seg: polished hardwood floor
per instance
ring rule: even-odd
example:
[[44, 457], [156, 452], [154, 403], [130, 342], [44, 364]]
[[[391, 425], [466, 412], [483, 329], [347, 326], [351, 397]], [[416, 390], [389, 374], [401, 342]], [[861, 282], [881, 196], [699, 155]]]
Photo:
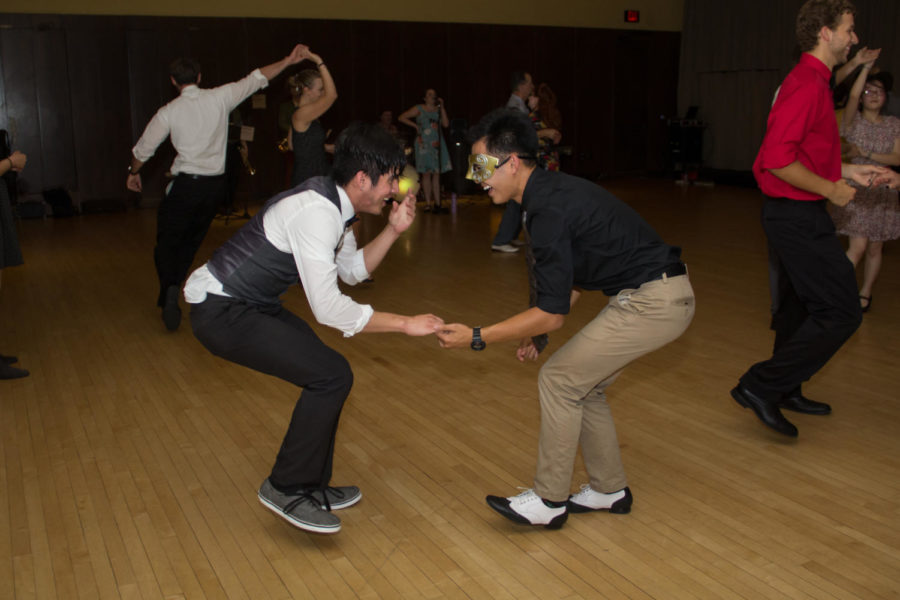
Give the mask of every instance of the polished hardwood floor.
[[[856, 335], [804, 389], [810, 397], [834, 404], [831, 417], [791, 415], [801, 434], [793, 441], [769, 431], [728, 396], [739, 374], [770, 351], [765, 241], [758, 221], [759, 193], [740, 188], [684, 188], [660, 180], [614, 180], [605, 184], [643, 214], [668, 242], [681, 245], [697, 296], [697, 318], [681, 339], [631, 365], [609, 391], [635, 503], [631, 515], [575, 514], [559, 532], [516, 526], [485, 506], [485, 494], [511, 495], [532, 483], [539, 419], [535, 383], [540, 363], [519, 364], [512, 344], [497, 344], [482, 352], [440, 350], [435, 338], [361, 334], [349, 339], [316, 324], [322, 337], [349, 358], [356, 378], [338, 433], [334, 483], [360, 485], [364, 500], [341, 513], [343, 531], [331, 537], [297, 531], [259, 505], [255, 493], [273, 460], [298, 392], [290, 385], [213, 357], [195, 340], [186, 321], [175, 334], [165, 331], [158, 315], [152, 257], [156, 214], [149, 210], [20, 223], [26, 266], [5, 270], [0, 298], [0, 352], [17, 354], [32, 376], [0, 383], [0, 599], [191, 598], [452, 598], [653, 599], [724, 598], [887, 599], [900, 597], [900, 269], [897, 246], [889, 243], [873, 306]], [[373, 281], [347, 292], [377, 309], [408, 314], [428, 312], [471, 325], [487, 324], [526, 307], [527, 285], [523, 256], [491, 253], [488, 245], [501, 213], [484, 198], [466, 198], [455, 216], [423, 214], [392, 250]], [[606, 301], [598, 292], [583, 298], [549, 347], [550, 351], [590, 319]], [[197, 258], [201, 262], [241, 224], [216, 222]], [[306, 318], [310, 316], [300, 288], [288, 292], [285, 304]], [[371, 237], [381, 226], [375, 217], [362, 221], [361, 238]], [[579, 461], [572, 488], [586, 479]]]

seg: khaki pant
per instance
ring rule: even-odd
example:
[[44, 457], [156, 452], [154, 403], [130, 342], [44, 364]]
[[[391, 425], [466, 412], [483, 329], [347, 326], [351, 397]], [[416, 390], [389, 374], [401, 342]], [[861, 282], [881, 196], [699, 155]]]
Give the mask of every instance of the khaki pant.
[[592, 489], [608, 494], [624, 488], [627, 482], [621, 460], [614, 422], [605, 395], [606, 389], [628, 363], [676, 339], [686, 330], [694, 315], [694, 296], [687, 274], [644, 283], [639, 289], [624, 289], [587, 325], [574, 336], [546, 362], [539, 374], [539, 393], [541, 408], [541, 426], [535, 486], [536, 494], [550, 501], [565, 501], [569, 496], [575, 456], [580, 443]]

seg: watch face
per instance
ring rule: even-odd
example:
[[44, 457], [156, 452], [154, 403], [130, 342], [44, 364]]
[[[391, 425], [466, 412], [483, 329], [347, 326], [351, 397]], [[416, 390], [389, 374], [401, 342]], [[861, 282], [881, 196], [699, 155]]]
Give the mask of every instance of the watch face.
[[476, 341], [471, 342], [471, 348], [474, 350], [478, 351], [483, 350], [486, 346], [485, 342], [480, 340]]

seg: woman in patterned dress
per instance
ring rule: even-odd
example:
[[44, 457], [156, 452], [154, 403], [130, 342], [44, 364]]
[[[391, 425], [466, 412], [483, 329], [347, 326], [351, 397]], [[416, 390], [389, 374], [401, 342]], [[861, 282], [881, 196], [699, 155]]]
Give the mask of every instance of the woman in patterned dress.
[[[859, 294], [863, 312], [869, 311], [872, 301], [872, 289], [881, 269], [883, 242], [900, 237], [900, 207], [898, 203], [898, 191], [882, 185], [872, 185], [865, 187], [852, 183], [858, 189], [855, 198], [845, 207], [830, 207], [837, 233], [850, 237], [847, 255], [855, 266], [865, 258], [863, 281]], [[864, 64], [852, 88], [841, 126], [841, 133], [852, 145], [852, 163], [894, 166], [900, 165], [900, 119], [882, 113], [887, 102], [891, 79], [886, 73], [871, 74], [872, 62]]]
[[451, 170], [450, 157], [440, 127], [449, 127], [449, 120], [442, 101], [433, 88], [425, 91], [424, 102], [409, 109], [399, 116], [398, 121], [417, 130], [417, 134], [414, 146], [416, 169], [422, 176], [422, 186], [424, 190], [426, 203], [425, 212], [431, 212], [433, 205], [435, 212], [441, 212], [440, 181], [440, 173]]

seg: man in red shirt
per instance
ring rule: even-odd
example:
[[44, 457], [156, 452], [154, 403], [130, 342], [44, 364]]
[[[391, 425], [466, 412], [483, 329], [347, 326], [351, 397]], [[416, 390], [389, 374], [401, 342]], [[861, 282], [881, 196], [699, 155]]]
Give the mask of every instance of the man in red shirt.
[[846, 61], [851, 47], [859, 42], [854, 30], [854, 5], [846, 0], [808, 0], [799, 10], [796, 32], [802, 55], [799, 62], [783, 82], [768, 119], [766, 134], [752, 170], [766, 199], [761, 219], [779, 275], [777, 308], [771, 322], [776, 334], [772, 358], [753, 365], [730, 393], [739, 404], [754, 411], [764, 424], [785, 435], [797, 437], [798, 429], [783, 416], [781, 408], [808, 414], [829, 415], [831, 406], [802, 397], [801, 384], [817, 372], [855, 331], [863, 318], [858, 300], [854, 268], [837, 238], [826, 205], [826, 199], [842, 207], [851, 201], [856, 191], [841, 177], [851, 178], [865, 185], [871, 182], [876, 172], [868, 167], [840, 163], [840, 141], [829, 82], [833, 66]]

